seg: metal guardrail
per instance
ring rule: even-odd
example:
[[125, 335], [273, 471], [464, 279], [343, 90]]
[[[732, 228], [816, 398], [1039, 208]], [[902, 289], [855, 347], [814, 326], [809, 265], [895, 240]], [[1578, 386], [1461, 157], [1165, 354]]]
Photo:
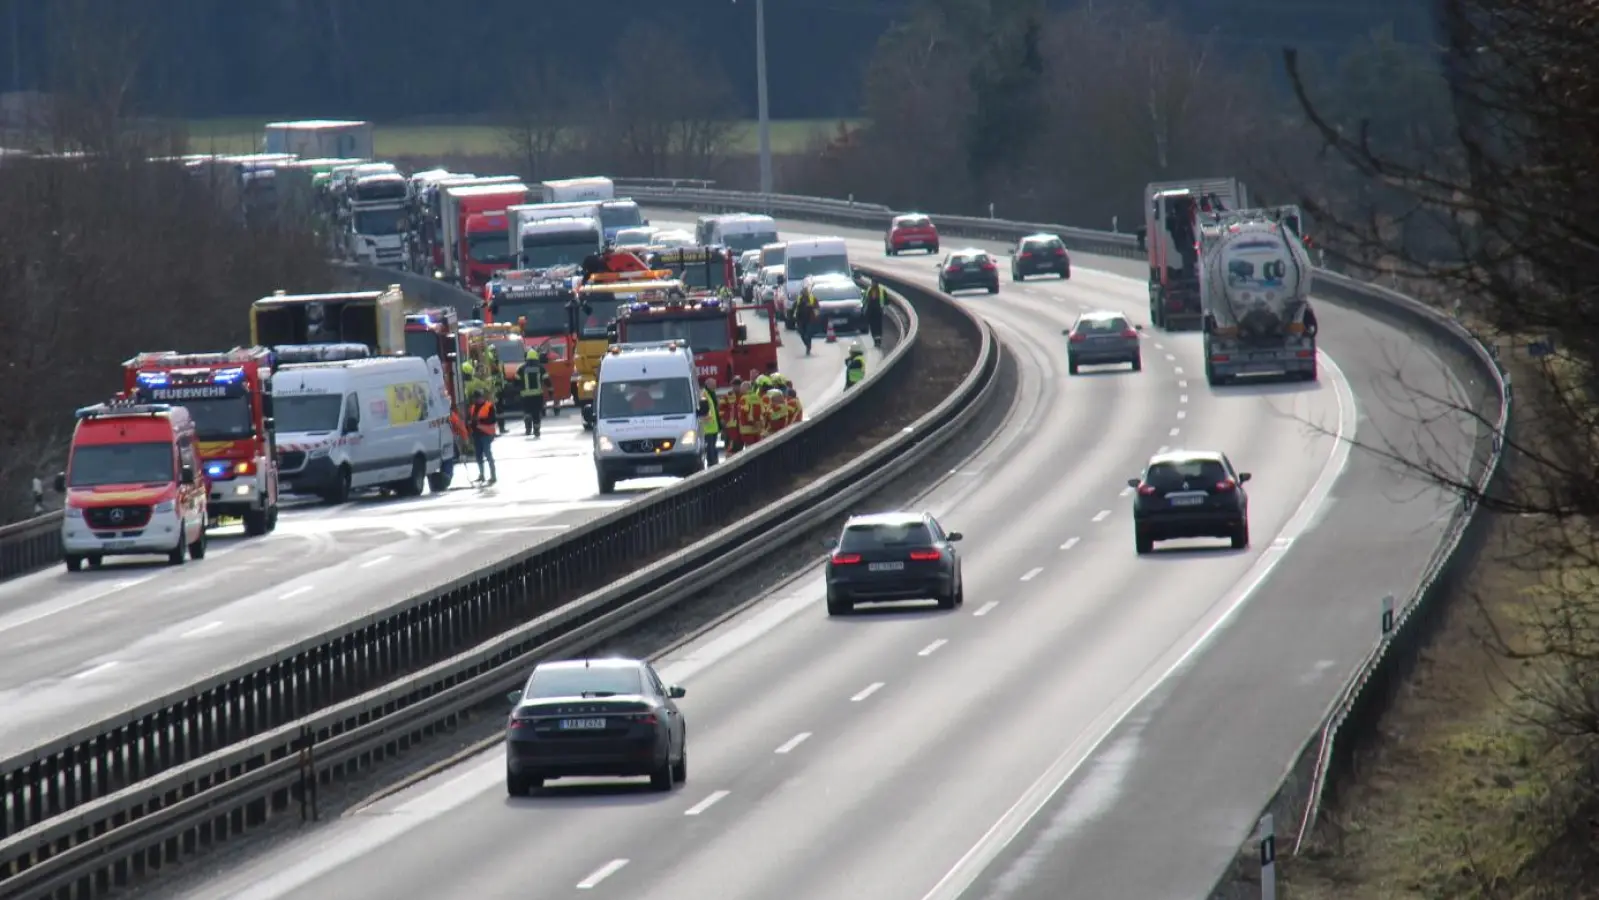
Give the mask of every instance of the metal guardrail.
[[[1403, 677], [1428, 642], [1460, 568], [1468, 564], [1486, 526], [1474, 498], [1469, 496], [1453, 517], [1438, 550], [1409, 600], [1397, 610], [1396, 620], [1350, 678], [1321, 727], [1311, 783], [1299, 825], [1294, 853], [1302, 849], [1317, 819], [1323, 796], [1334, 777], [1351, 770], [1356, 750], [1372, 735]], [[1496, 408], [1480, 414], [1491, 430], [1476, 459], [1476, 496], [1482, 496], [1502, 478], [1504, 443], [1510, 433], [1513, 396], [1511, 378], [1485, 341], [1450, 316], [1411, 297], [1322, 268], [1316, 268], [1315, 295], [1434, 334], [1462, 349], [1464, 362], [1482, 379]], [[771, 214], [857, 227], [884, 228], [896, 212], [846, 201], [682, 188], [664, 188], [623, 180], [617, 186], [642, 203], [712, 212], [762, 210]], [[1135, 236], [1052, 225], [941, 215], [935, 217], [941, 233], [1009, 241], [1034, 231], [1059, 234], [1070, 249], [1086, 253], [1142, 259]]]
[[[314, 802], [315, 785], [370, 764], [485, 703], [503, 703], [503, 692], [521, 683], [533, 660], [589, 646], [729, 574], [729, 564], [759, 565], [764, 557], [743, 551], [832, 516], [955, 436], [983, 409], [996, 383], [1001, 349], [991, 329], [966, 311], [928, 291], [876, 272], [894, 289], [921, 295], [899, 312], [906, 333], [882, 366], [859, 387], [857, 402], [835, 406], [834, 416], [811, 419], [723, 465], [720, 490], [712, 489], [715, 469], [587, 527], [570, 548], [540, 549], [440, 586], [386, 614], [387, 632], [362, 623], [314, 657], [296, 651], [299, 664], [228, 679], [227, 709], [214, 711], [206, 730], [250, 730], [249, 736], [203, 755], [193, 753], [130, 785], [74, 806], [0, 842], [0, 892], [8, 896], [90, 896], [112, 889], [197, 848], [253, 826], [294, 805]], [[760, 496], [762, 484], [827, 451], [841, 415], [866, 422], [880, 415], [866, 393], [882, 398], [898, 390], [909, 371], [902, 361], [914, 355], [920, 316], [941, 316], [977, 345], [976, 363], [961, 384], [939, 406], [863, 457], [654, 565], [555, 610], [540, 610], [531, 571], [541, 558], [560, 553], [569, 569], [587, 565], [604, 568], [708, 521], [684, 506], [694, 496]], [[314, 703], [349, 679], [365, 691], [306, 715], [274, 716], [273, 708]], [[181, 755], [187, 740], [170, 733], [147, 753]], [[405, 670], [404, 660], [428, 655], [438, 661], [417, 671]], [[57, 757], [51, 773], [75, 768], [78, 759]]]

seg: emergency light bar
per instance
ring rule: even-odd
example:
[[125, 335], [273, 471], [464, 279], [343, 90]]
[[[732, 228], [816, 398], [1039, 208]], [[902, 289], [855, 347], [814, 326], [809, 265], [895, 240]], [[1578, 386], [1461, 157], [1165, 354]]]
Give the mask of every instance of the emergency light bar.
[[371, 348], [366, 345], [357, 343], [281, 345], [272, 348], [276, 358], [275, 365], [312, 362], [338, 361], [369, 358], [373, 356]]
[[182, 353], [175, 351], [143, 351], [125, 362], [123, 367], [142, 368], [159, 365], [169, 368], [214, 366], [235, 363], [267, 361], [272, 353], [265, 347], [237, 347], [223, 352]]
[[126, 400], [114, 400], [80, 408], [75, 411], [75, 417], [80, 420], [93, 418], [142, 415], [155, 416], [169, 413], [173, 406], [166, 404], [140, 404], [130, 399]]

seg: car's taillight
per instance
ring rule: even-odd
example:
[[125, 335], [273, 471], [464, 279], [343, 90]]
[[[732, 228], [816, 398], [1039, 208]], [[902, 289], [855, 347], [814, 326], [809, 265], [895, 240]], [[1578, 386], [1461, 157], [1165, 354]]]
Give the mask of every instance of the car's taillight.
[[914, 550], [910, 552], [909, 557], [911, 561], [936, 561], [941, 559], [941, 552], [936, 549], [927, 549], [925, 550]]
[[1230, 479], [1226, 479], [1216, 483], [1216, 490], [1219, 492], [1228, 492], [1234, 490], [1236, 486], [1235, 482]]
[[1230, 360], [1230, 356], [1226, 354], [1213, 354], [1210, 358], [1211, 362], [1227, 362]]
[[982, 269], [986, 271], [994, 271], [997, 269], [997, 265], [991, 261], [982, 262]]
[[1059, 257], [1064, 257], [1068, 254], [1064, 248], [1057, 248], [1055, 251], [1055, 255]]
[[1315, 355], [1315, 351], [1311, 350], [1301, 350], [1297, 352], [1297, 358], [1313, 358]]
[[1072, 333], [1069, 337], [1069, 343], [1078, 343], [1086, 341], [1086, 335], [1079, 333]]
[[860, 554], [834, 553], [831, 558], [831, 562], [836, 565], [848, 565], [859, 564], [862, 558]]
[[1029, 251], [1025, 251], [1018, 255], [1021, 258], [1031, 258], [1033, 254]]
[[1145, 496], [1152, 496], [1156, 493], [1156, 489], [1152, 486], [1147, 484], [1143, 484], [1138, 487], [1138, 494]]
[[636, 724], [651, 725], [656, 725], [659, 721], [656, 715], [652, 713], [644, 713], [631, 716], [630, 721]]
[[508, 728], [513, 730], [517, 729], [533, 727], [534, 721], [530, 719], [521, 719], [513, 717], [508, 720]]
[[1128, 328], [1121, 331], [1121, 337], [1135, 339], [1139, 336], [1137, 330], [1133, 328]]

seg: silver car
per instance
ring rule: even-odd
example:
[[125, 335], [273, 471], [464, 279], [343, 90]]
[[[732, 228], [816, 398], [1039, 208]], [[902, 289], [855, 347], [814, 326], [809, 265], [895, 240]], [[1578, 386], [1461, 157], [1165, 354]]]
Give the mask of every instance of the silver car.
[[1068, 337], [1068, 356], [1069, 372], [1074, 375], [1079, 374], [1079, 367], [1127, 363], [1134, 372], [1141, 371], [1141, 326], [1134, 326], [1123, 314], [1107, 311], [1094, 311], [1081, 314], [1072, 327], [1062, 333]]

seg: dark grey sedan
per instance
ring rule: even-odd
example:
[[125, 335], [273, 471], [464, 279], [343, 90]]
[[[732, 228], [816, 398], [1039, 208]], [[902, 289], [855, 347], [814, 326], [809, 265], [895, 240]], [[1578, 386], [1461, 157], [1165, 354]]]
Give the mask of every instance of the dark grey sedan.
[[1141, 371], [1141, 332], [1123, 316], [1115, 312], [1095, 311], [1082, 314], [1071, 328], [1062, 333], [1068, 337], [1068, 356], [1069, 372], [1074, 375], [1079, 373], [1079, 367], [1086, 365], [1129, 364], [1134, 372]]
[[833, 553], [826, 564], [827, 606], [829, 615], [843, 615], [852, 612], [856, 603], [934, 598], [941, 609], [955, 609], [964, 603], [961, 561], [953, 545], [963, 537], [959, 532], [948, 532], [929, 514], [915, 512], [890, 512], [850, 517], [836, 542], [827, 542]]

